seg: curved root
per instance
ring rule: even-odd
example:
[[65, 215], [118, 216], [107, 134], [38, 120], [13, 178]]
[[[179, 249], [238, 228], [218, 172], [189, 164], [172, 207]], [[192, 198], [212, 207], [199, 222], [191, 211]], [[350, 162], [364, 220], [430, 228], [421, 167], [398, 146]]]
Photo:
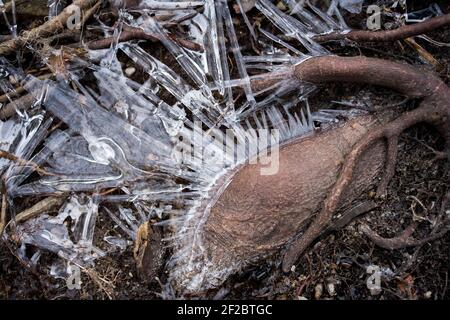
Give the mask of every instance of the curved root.
[[392, 250], [399, 249], [407, 247], [411, 247], [420, 246], [426, 243], [437, 239], [441, 237], [450, 230], [450, 226], [448, 224], [438, 232], [419, 240], [412, 237], [412, 233], [415, 231], [417, 224], [414, 222], [406, 228], [400, 235], [392, 238], [385, 238], [381, 236], [372, 230], [368, 225], [364, 225], [360, 226], [360, 231], [364, 234], [373, 242], [378, 246], [385, 249]]

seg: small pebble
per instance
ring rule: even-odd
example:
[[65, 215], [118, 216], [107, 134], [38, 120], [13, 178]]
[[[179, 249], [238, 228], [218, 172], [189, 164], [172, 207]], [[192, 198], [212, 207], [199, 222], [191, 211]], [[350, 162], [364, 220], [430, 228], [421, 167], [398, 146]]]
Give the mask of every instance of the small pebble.
[[129, 67], [125, 69], [125, 72], [126, 76], [130, 77], [136, 72], [136, 68], [132, 67]]
[[381, 292], [381, 288], [375, 287], [369, 289], [371, 295], [374, 296], [379, 295]]
[[330, 296], [334, 296], [336, 293], [335, 288], [335, 284], [333, 283], [328, 283], [327, 286], [327, 290]]
[[323, 285], [321, 284], [317, 284], [315, 288], [315, 292], [314, 296], [316, 300], [319, 300], [321, 298], [323, 291]]
[[279, 1], [276, 6], [277, 6], [277, 8], [283, 11], [286, 10], [286, 7], [282, 1]]

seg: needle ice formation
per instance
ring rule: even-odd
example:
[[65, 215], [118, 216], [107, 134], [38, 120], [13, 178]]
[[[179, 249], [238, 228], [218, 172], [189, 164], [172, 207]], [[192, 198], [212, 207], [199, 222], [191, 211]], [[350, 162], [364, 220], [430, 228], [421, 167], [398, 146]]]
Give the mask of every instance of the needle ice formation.
[[[283, 11], [270, 0], [256, 0], [256, 9], [274, 26], [270, 30], [254, 24], [251, 15], [243, 11], [234, 16], [231, 2], [221, 0], [189, 1], [143, 1], [136, 7], [120, 8], [119, 21], [114, 31], [96, 18], [95, 28], [108, 36], [120, 37], [123, 25], [138, 28], [160, 39], [166, 55], [171, 55], [173, 63], [169, 64], [141, 46], [141, 41], [113, 42], [109, 49], [91, 50], [84, 48], [86, 54], [78, 55], [63, 48], [50, 54], [65, 57], [64, 76], [60, 75], [54, 80], [25, 75], [1, 57], [0, 89], [6, 94], [14, 92], [13, 78], [33, 97], [33, 106], [26, 111], [17, 111], [13, 117], [0, 121], [0, 148], [45, 169], [52, 175], [32, 176], [33, 168], [0, 158], [0, 169], [9, 201], [27, 196], [63, 196], [67, 199], [56, 215], [43, 214], [16, 226], [11, 221], [2, 237], [8, 238], [16, 231], [21, 244], [52, 252], [69, 265], [91, 266], [113, 246], [126, 248], [126, 239], [134, 240], [139, 225], [152, 218], [169, 231], [164, 243], [174, 251], [168, 263], [169, 281], [179, 281], [178, 285], [194, 290], [220, 285], [228, 275], [240, 268], [239, 264], [215, 268], [204, 258], [200, 231], [210, 208], [205, 204], [213, 202], [215, 195], [231, 178], [233, 172], [243, 164], [274, 146], [288, 142], [292, 139], [314, 134], [316, 124], [335, 122], [340, 113], [324, 110], [312, 111], [308, 103], [308, 95], [315, 90], [315, 85], [286, 80], [262, 92], [254, 91], [251, 80], [268, 71], [280, 72], [311, 57], [330, 54], [327, 50], [313, 40], [314, 35], [347, 30], [337, 7], [331, 8], [332, 16], [327, 14], [327, 8], [320, 8], [307, 1], [302, 5], [296, 1], [283, 1], [289, 10]], [[107, 217], [121, 230], [121, 237], [107, 237], [99, 243], [95, 236], [99, 216]], [[174, 25], [184, 30], [179, 36], [199, 44], [206, 49], [201, 52], [189, 50], [173, 40]], [[145, 81], [125, 76], [119, 55], [126, 58], [144, 74]], [[242, 44], [234, 19], [242, 19], [251, 39]], [[49, 18], [57, 15], [66, 1], [48, 1]], [[2, 11], [14, 37], [17, 32], [14, 9], [10, 18]], [[230, 129], [236, 150], [215, 137], [222, 137]], [[262, 130], [270, 130], [266, 142], [253, 149], [244, 146], [257, 146]], [[53, 264], [51, 274], [60, 275], [64, 274]], [[250, 41], [260, 50], [251, 53]], [[189, 149], [193, 143], [201, 145], [199, 150]], [[30, 263], [38, 263], [40, 255], [35, 255]], [[17, 210], [11, 205], [10, 210], [13, 218]], [[53, 128], [54, 121], [64, 124]], [[341, 2], [341, 6], [348, 9], [347, 2]], [[88, 77], [93, 84], [87, 84], [84, 77]], [[22, 259], [31, 259], [22, 253]]]

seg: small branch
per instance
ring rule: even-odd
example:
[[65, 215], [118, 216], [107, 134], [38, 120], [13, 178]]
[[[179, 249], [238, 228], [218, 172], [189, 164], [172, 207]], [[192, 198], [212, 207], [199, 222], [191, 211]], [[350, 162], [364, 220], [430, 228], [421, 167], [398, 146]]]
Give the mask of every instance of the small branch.
[[350, 40], [358, 42], [387, 42], [394, 41], [420, 35], [450, 24], [450, 13], [442, 16], [431, 18], [423, 22], [411, 25], [406, 25], [394, 30], [378, 31], [369, 31], [361, 30], [351, 31], [345, 34], [341, 33], [334, 33], [323, 35], [318, 35], [312, 39], [320, 43], [339, 40]]
[[40, 201], [31, 207], [27, 209], [16, 215], [15, 220], [16, 223], [21, 223], [25, 221], [35, 217], [42, 213], [47, 212], [54, 209], [54, 208], [59, 207], [64, 203], [66, 197], [58, 197], [52, 196], [44, 199]]
[[[22, 94], [26, 90], [22, 87], [24, 86], [20, 86], [16, 88], [15, 87], [14, 92], [8, 93], [0, 96], [0, 103], [4, 103], [9, 101], [10, 99], [18, 96]], [[51, 74], [46, 74], [36, 77], [40, 80], [44, 80], [49, 78], [53, 75]], [[0, 119], [1, 117], [1, 109], [0, 111]]]
[[95, 5], [98, 0], [75, 0], [72, 4], [67, 7], [57, 16], [38, 27], [28, 31], [26, 31], [19, 37], [0, 43], [0, 55], [6, 55], [18, 49], [23, 46], [30, 41], [34, 41], [40, 39], [45, 38], [52, 35], [65, 28], [68, 19], [73, 16], [73, 14], [79, 10], [83, 11], [88, 9]]
[[6, 119], [14, 115], [16, 109], [21, 110], [29, 108], [33, 103], [35, 99], [34, 98], [31, 94], [27, 94], [7, 104], [0, 109], [0, 118], [1, 120]]
[[6, 225], [6, 218], [7, 200], [6, 192], [7, 191], [3, 190], [2, 198], [2, 202], [0, 212], [0, 241], [2, 236], [5, 227]]
[[[118, 42], [123, 42], [131, 40], [142, 40], [159, 41], [162, 39], [160, 37], [147, 33], [141, 29], [127, 26], [124, 26], [123, 30], [119, 37]], [[99, 40], [95, 40], [88, 43], [88, 48], [93, 50], [109, 48], [111, 44], [117, 41], [117, 37], [110, 37], [103, 39]], [[203, 52], [204, 49], [201, 45], [191, 41], [178, 38], [173, 35], [169, 35], [170, 39], [176, 42], [180, 45], [190, 50], [196, 51]]]
[[427, 51], [421, 46], [412, 38], [406, 38], [404, 41], [410, 46], [417, 51], [418, 54], [427, 62], [432, 65], [439, 71], [443, 70], [444, 68], [442, 64]]
[[49, 175], [53, 176], [54, 174], [49, 172], [42, 168], [34, 162], [25, 160], [18, 157], [6, 151], [0, 149], [0, 158], [3, 158], [17, 163], [20, 165], [25, 166], [29, 166], [31, 167], [40, 174], [43, 175]]

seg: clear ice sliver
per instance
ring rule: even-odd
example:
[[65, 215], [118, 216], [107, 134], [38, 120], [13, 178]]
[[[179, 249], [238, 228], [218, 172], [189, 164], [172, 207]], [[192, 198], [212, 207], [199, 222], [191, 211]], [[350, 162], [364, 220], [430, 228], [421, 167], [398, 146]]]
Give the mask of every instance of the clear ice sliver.
[[[56, 254], [69, 261], [72, 261], [83, 266], [91, 266], [95, 260], [105, 255], [105, 253], [93, 244], [93, 236], [98, 210], [98, 206], [93, 199], [83, 199], [77, 196], [72, 196], [61, 209], [56, 217], [54, 217], [44, 214], [29, 220], [17, 226], [17, 231], [22, 243], [48, 250]], [[72, 222], [72, 228], [67, 227], [66, 222], [69, 218]]]

